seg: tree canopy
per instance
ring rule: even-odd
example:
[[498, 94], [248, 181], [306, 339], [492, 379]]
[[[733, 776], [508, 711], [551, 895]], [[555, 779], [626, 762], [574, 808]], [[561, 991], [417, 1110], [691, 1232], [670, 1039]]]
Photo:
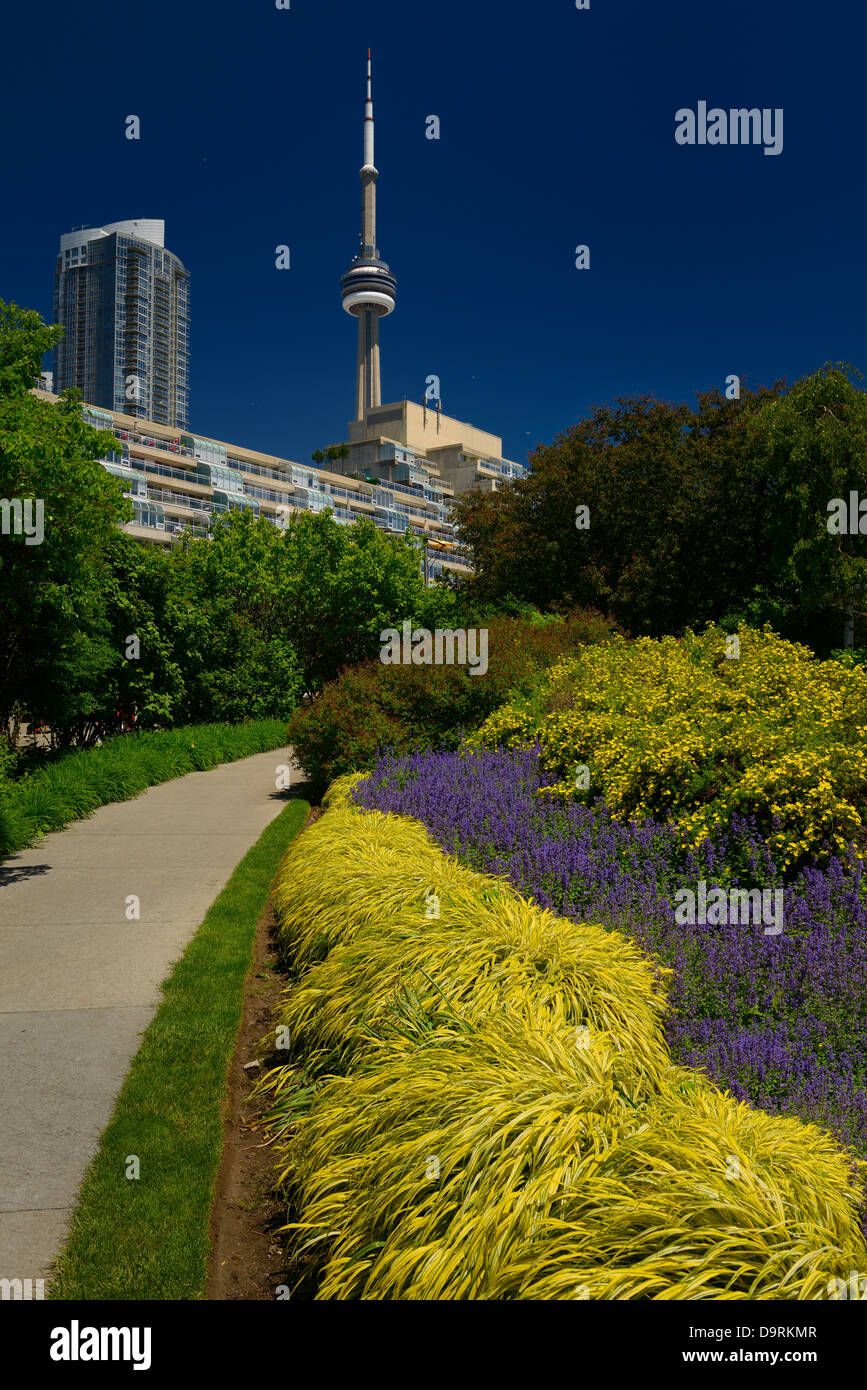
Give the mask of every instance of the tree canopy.
[[[56, 406], [30, 395], [44, 353], [56, 341], [60, 330], [46, 327], [36, 313], [0, 302], [0, 496], [8, 506], [9, 522], [0, 538], [0, 715], [5, 728], [20, 706], [58, 725], [79, 726], [94, 713], [94, 687], [99, 687], [114, 660], [105, 599], [110, 570], [108, 551], [119, 522], [132, 516], [131, 508], [115, 481], [97, 461], [117, 441], [83, 423], [78, 393], [67, 391]], [[15, 525], [14, 503], [40, 516], [39, 538]]]
[[[37, 313], [0, 302], [0, 496], [11, 504], [0, 541], [0, 730], [12, 734], [17, 717], [46, 720], [57, 743], [85, 745], [133, 720], [141, 727], [199, 721], [288, 716], [305, 693], [315, 693], [344, 666], [378, 652], [380, 631], [406, 619], [423, 620], [453, 607], [453, 595], [424, 589], [418, 543], [411, 537], [391, 537], [365, 519], [345, 527], [330, 514], [292, 513], [283, 530], [246, 512], [234, 511], [215, 519], [209, 537], [185, 537], [177, 546], [155, 547], [134, 539], [119, 529], [133, 514], [120, 482], [98, 462], [118, 448], [113, 432], [95, 430], [83, 421], [79, 392], [69, 391], [54, 405], [31, 394], [43, 358], [62, 330], [46, 326]], [[41, 503], [42, 533], [38, 541], [18, 527], [11, 503]]]
[[469, 493], [457, 499], [455, 512], [463, 540], [473, 552], [477, 572], [471, 586], [480, 601], [499, 605], [509, 595], [547, 610], [578, 604], [599, 607], [636, 634], [659, 635], [712, 621], [771, 620], [783, 631], [828, 648], [844, 640], [843, 611], [864, 620], [856, 605], [864, 591], [865, 539], [861, 536], [828, 534], [828, 502], [866, 485], [867, 396], [854, 386], [845, 367], [829, 365], [786, 390], [784, 382], [730, 399], [717, 392], [699, 394], [695, 408], [638, 396], [595, 408], [588, 417], [531, 456], [528, 476], [493, 494]]

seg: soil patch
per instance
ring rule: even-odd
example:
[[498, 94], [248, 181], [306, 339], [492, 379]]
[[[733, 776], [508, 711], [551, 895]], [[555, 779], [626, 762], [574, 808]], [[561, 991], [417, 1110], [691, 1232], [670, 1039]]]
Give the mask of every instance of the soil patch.
[[[278, 1286], [290, 1283], [279, 1228], [287, 1223], [285, 1199], [276, 1196], [274, 1155], [261, 1124], [268, 1107], [268, 1097], [252, 1095], [261, 1074], [286, 1058], [263, 1047], [263, 1039], [273, 1029], [286, 977], [281, 968], [276, 942], [277, 922], [271, 897], [257, 924], [252, 963], [245, 984], [242, 1019], [235, 1052], [231, 1062], [225, 1103], [223, 1152], [211, 1217], [211, 1246], [206, 1299], [221, 1301], [276, 1300]], [[312, 808], [300, 835], [321, 815], [320, 807]]]

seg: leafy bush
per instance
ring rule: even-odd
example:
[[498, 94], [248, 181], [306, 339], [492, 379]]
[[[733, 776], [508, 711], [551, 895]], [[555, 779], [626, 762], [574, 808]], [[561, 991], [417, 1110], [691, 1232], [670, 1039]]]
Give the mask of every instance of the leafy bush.
[[382, 746], [414, 751], [428, 746], [454, 748], [459, 744], [462, 729], [474, 729], [516, 689], [525, 688], [534, 676], [584, 644], [608, 641], [616, 628], [594, 612], [579, 611], [565, 619], [495, 618], [488, 621], [488, 669], [485, 675], [471, 675], [469, 667], [453, 665], [385, 665], [377, 658], [345, 670], [314, 702], [293, 712], [285, 735], [311, 778], [321, 783], [348, 772], [368, 768]]
[[206, 769], [284, 745], [283, 721], [267, 720], [236, 725], [222, 724], [195, 725], [166, 732], [129, 733], [114, 737], [98, 747], [70, 753], [17, 782], [0, 782], [0, 855], [7, 855], [32, 843], [41, 834], [61, 829], [69, 822], [88, 815], [102, 805], [131, 798], [148, 787], [197, 770]]
[[851, 649], [835, 649], [830, 654], [831, 658], [841, 662], [844, 666], [859, 667], [867, 666], [867, 646], [860, 646], [862, 647]]
[[[819, 660], [809, 651], [766, 630], [739, 629], [740, 656], [727, 657], [731, 635], [712, 624], [699, 636], [628, 641], [618, 638], [604, 647], [590, 647], [560, 663], [533, 691], [498, 710], [468, 742], [471, 747], [526, 747], [540, 741], [544, 769], [557, 779], [546, 794], [592, 798], [601, 795], [613, 814], [637, 818], [648, 816], [678, 824], [685, 843], [694, 847], [738, 816], [754, 816], [783, 870], [794, 870], [814, 854], [843, 853], [853, 841], [862, 840], [867, 775], [867, 669]], [[583, 765], [589, 769], [589, 787], [576, 792], [576, 770]]]
[[[278, 904], [285, 946], [302, 975], [299, 990], [289, 992], [280, 1022], [298, 1029], [307, 1066], [294, 1059], [266, 1076], [283, 1184], [293, 1204], [292, 1255], [317, 1299], [808, 1299], [828, 1297], [829, 1280], [861, 1266], [867, 1253], [856, 1221], [860, 1180], [867, 1171], [817, 1128], [755, 1111], [719, 1091], [702, 1075], [671, 1064], [660, 1032], [660, 979], [632, 945], [612, 931], [556, 919], [495, 881], [463, 869], [436, 849], [417, 823], [348, 806], [349, 780], [334, 789], [331, 808], [289, 853]], [[439, 916], [426, 913], [432, 891], [439, 900]]]

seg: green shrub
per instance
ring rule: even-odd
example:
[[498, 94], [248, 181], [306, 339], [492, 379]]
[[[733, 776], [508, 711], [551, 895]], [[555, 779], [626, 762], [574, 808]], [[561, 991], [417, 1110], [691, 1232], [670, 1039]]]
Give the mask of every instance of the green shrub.
[[454, 665], [385, 665], [377, 658], [345, 670], [314, 702], [293, 712], [285, 735], [311, 779], [322, 784], [345, 772], [369, 769], [379, 747], [391, 747], [409, 752], [431, 747], [457, 748], [463, 730], [474, 730], [515, 690], [525, 689], [535, 675], [586, 644], [609, 641], [617, 629], [605, 619], [592, 611], [579, 611], [564, 619], [498, 617], [477, 625], [488, 629], [488, 671], [483, 675], [471, 675], [469, 667]]

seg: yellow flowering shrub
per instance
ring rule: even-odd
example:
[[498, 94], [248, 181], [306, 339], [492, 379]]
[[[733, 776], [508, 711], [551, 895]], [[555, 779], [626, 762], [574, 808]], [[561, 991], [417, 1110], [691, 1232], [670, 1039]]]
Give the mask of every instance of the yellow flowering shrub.
[[713, 624], [699, 635], [631, 640], [618, 637], [605, 647], [590, 647], [552, 667], [532, 697], [513, 701], [494, 713], [468, 742], [468, 747], [524, 747], [540, 742], [544, 768], [558, 780], [542, 794], [572, 795], [588, 801], [601, 795], [616, 815], [676, 822], [687, 845], [695, 846], [736, 815], [754, 814], [782, 866], [790, 869], [828, 844], [834, 852], [862, 839], [867, 785], [867, 671], [832, 660], [819, 661], [808, 649], [764, 630], [741, 627], [736, 638]]

